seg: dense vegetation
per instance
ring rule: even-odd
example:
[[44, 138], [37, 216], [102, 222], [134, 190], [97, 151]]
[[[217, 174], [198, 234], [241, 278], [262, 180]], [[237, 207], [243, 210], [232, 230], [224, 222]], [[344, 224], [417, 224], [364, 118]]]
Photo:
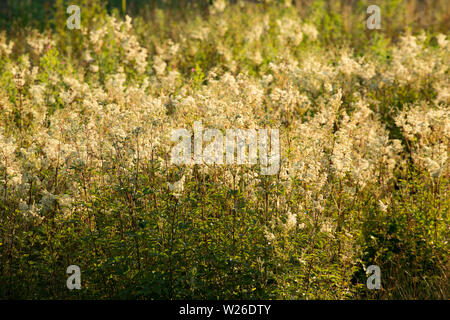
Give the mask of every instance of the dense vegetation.
[[[366, 29], [368, 1], [218, 1], [115, 1], [80, 0], [82, 30], [66, 29], [68, 1], [5, 1], [0, 13], [0, 250], [0, 297], [19, 299], [205, 299], [448, 299], [449, 177], [448, 155], [450, 143], [448, 5], [445, 1], [376, 1], [381, 9], [381, 30]], [[203, 128], [265, 128], [280, 129], [281, 168], [276, 175], [261, 175], [260, 165], [175, 165], [170, 162], [172, 129], [185, 128], [192, 131], [194, 121], [202, 121]], [[365, 269], [373, 263], [381, 268], [381, 290], [367, 290]], [[68, 291], [66, 269], [70, 264], [81, 267], [82, 289]]]

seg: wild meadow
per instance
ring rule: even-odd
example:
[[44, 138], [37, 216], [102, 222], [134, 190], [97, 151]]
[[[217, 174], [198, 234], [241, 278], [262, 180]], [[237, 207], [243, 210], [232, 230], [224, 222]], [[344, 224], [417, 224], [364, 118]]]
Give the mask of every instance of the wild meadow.
[[[449, 7], [447, 1], [340, 1], [324, 0], [270, 1], [74, 1], [81, 9], [81, 29], [67, 29], [67, 0], [33, 2], [4, 0], [5, 6], [0, 13], [0, 299], [449, 299], [449, 277], [450, 95]], [[224, 134], [229, 129], [279, 130], [279, 166], [274, 174], [261, 174], [261, 163], [212, 163], [193, 161], [186, 164], [173, 163], [173, 130], [184, 129], [193, 134], [195, 122]], [[381, 289], [368, 290], [366, 269], [373, 264], [381, 269]], [[366, 8], [373, 3], [380, 7], [381, 29], [368, 29]], [[81, 268], [81, 289], [69, 290], [66, 285], [68, 265]], [[199, 148], [208, 148], [205, 138]]]

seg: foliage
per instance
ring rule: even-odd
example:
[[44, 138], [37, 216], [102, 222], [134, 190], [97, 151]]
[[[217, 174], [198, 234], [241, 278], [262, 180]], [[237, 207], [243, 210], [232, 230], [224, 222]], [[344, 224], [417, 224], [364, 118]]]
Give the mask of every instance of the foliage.
[[[449, 105], [449, 43], [445, 19], [436, 6], [428, 18], [412, 22], [421, 1], [380, 1], [383, 30], [366, 30], [366, 2], [306, 1], [222, 2], [164, 2], [142, 7], [132, 1], [121, 2], [82, 1], [82, 30], [66, 30], [66, 1], [58, 0], [50, 8], [29, 7], [41, 13], [24, 28], [18, 28], [31, 19], [21, 10], [10, 27], [0, 34], [0, 284], [0, 298], [22, 299], [448, 299], [448, 243], [450, 114]], [[172, 129], [191, 129], [194, 121], [202, 121], [204, 128], [272, 128], [280, 130], [281, 168], [276, 175], [263, 176], [258, 165], [171, 165]], [[367, 290], [365, 268], [373, 263], [381, 267], [382, 289]], [[68, 290], [66, 268], [74, 263], [82, 269], [82, 290]], [[54, 14], [50, 22], [42, 18], [43, 11]], [[21, 2], [7, 2], [9, 9]]]

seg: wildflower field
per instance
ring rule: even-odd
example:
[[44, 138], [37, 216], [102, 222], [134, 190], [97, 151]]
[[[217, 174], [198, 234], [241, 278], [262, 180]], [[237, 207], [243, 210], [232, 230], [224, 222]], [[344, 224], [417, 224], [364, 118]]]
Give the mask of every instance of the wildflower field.
[[[89, 0], [21, 1], [2, 0], [0, 12], [0, 299], [449, 299], [449, 242], [450, 54], [448, 1], [393, 0], [363, 1], [306, 0], [288, 1], [109, 1]], [[258, 133], [257, 161], [225, 162], [224, 137], [232, 129]], [[179, 142], [173, 132], [183, 132], [189, 141], [187, 162], [174, 161], [174, 150]], [[69, 290], [66, 284], [68, 266], [77, 265], [81, 273], [81, 289]], [[67, 7], [73, 3], [81, 8], [81, 29], [67, 27]], [[366, 269], [375, 264], [381, 271], [380, 289], [368, 290]], [[368, 5], [379, 6], [381, 29], [368, 29]], [[220, 151], [214, 161], [205, 156], [209, 145]], [[268, 173], [262, 169], [269, 161], [273, 170]], [[268, 157], [262, 157], [261, 149], [270, 150]]]

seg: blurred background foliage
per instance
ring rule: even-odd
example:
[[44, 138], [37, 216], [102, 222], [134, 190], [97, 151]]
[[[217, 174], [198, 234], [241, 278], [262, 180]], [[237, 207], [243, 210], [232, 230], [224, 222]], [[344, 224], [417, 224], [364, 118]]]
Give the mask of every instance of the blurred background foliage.
[[[271, 5], [278, 2], [283, 5], [288, 4], [296, 9], [301, 18], [313, 20], [317, 26], [321, 26], [321, 34], [325, 40], [357, 40], [367, 32], [365, 25], [360, 22], [365, 21], [366, 9], [370, 4], [376, 4], [381, 8], [383, 29], [384, 35], [395, 38], [405, 31], [416, 31], [424, 29], [433, 32], [447, 33], [450, 15], [448, 0], [390, 0], [368, 1], [346, 0], [342, 1], [326, 0], [237, 0], [231, 0], [230, 3], [247, 2]], [[200, 13], [208, 15], [208, 8], [215, 0], [79, 0], [75, 1], [63, 0], [2, 0], [0, 6], [0, 28], [11, 34], [25, 34], [30, 27], [43, 31], [50, 28], [61, 32], [67, 18], [66, 9], [71, 4], [79, 5], [82, 9], [83, 23], [92, 24], [94, 17], [106, 13], [123, 15], [127, 14], [133, 17], [139, 16], [150, 25], [154, 26], [158, 10], [163, 10], [169, 26], [174, 23], [185, 21]]]
[[[242, 41], [238, 25], [247, 25], [246, 14], [268, 11], [274, 16], [287, 15], [314, 25], [319, 30], [318, 47], [328, 46], [328, 48], [351, 47], [356, 55], [370, 54], [374, 53], [382, 57], [389, 56], [387, 48], [398, 40], [405, 33], [417, 33], [425, 31], [429, 34], [448, 33], [449, 15], [448, 0], [398, 0], [362, 1], [350, 0], [344, 1], [322, 0], [229, 0], [230, 4], [247, 3], [243, 10], [238, 4], [226, 12], [233, 15], [236, 22], [235, 35], [229, 38], [233, 41]], [[122, 19], [126, 14], [133, 17], [135, 32], [151, 56], [156, 53], [156, 46], [168, 39], [179, 42], [187, 27], [205, 22], [212, 23], [217, 17], [209, 11], [214, 0], [81, 0], [74, 1], [63, 0], [2, 0], [0, 10], [0, 32], [6, 32], [7, 38], [16, 39], [14, 50], [16, 57], [26, 52], [26, 37], [34, 30], [51, 33], [53, 39], [57, 40], [57, 50], [69, 59], [73, 54], [76, 61], [84, 52], [82, 31], [68, 32], [66, 25], [68, 16], [66, 12], [68, 5], [75, 4], [81, 7], [81, 26], [89, 31], [100, 27], [105, 21], [104, 17], [108, 14]], [[188, 74], [192, 67], [196, 65], [202, 70], [207, 70], [219, 63], [215, 48], [206, 42], [200, 52], [203, 56], [187, 57], [178, 67], [184, 74]], [[372, 4], [380, 6], [382, 29], [372, 33], [366, 26], [367, 7]], [[239, 56], [239, 48], [244, 43], [233, 43], [234, 49], [233, 59], [246, 63]], [[315, 49], [302, 45], [298, 51], [298, 55]], [[269, 34], [267, 40], [272, 41]], [[272, 57], [267, 57], [267, 63]]]

